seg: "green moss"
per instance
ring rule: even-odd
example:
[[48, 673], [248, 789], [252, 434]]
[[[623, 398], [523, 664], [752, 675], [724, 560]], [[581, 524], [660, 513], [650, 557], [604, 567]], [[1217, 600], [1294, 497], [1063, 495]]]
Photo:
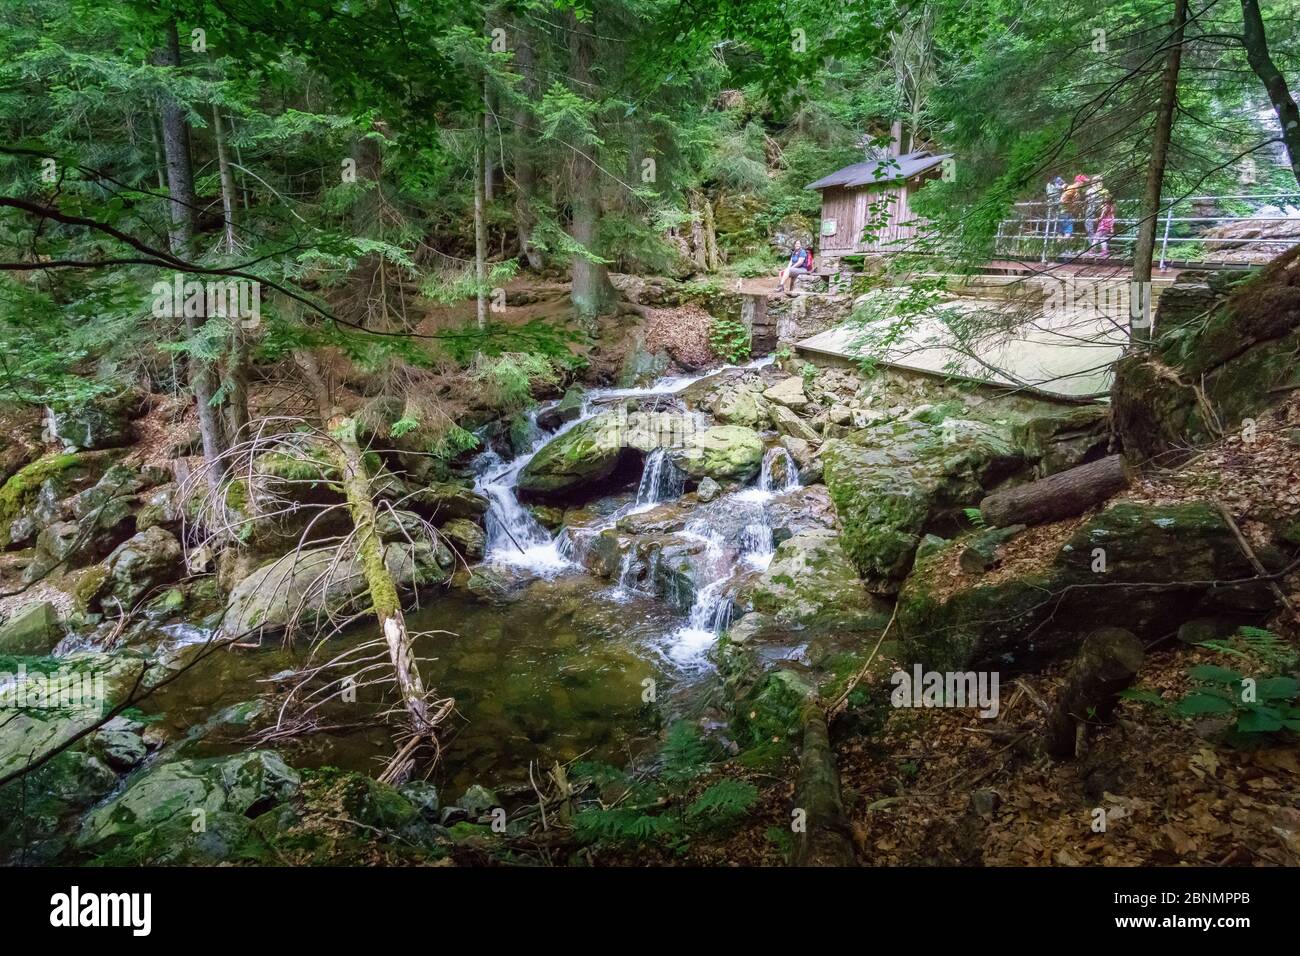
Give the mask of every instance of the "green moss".
[[10, 525], [37, 494], [41, 485], [48, 479], [63, 473], [77, 464], [80, 458], [72, 452], [45, 456], [23, 467], [8, 479], [0, 489], [0, 547], [9, 546]]
[[814, 694], [813, 688], [798, 675], [788, 670], [776, 670], [763, 677], [746, 700], [738, 704], [733, 730], [742, 745], [755, 746], [763, 742], [778, 743], [789, 740], [799, 732], [802, 709]]
[[102, 564], [93, 564], [78, 573], [71, 590], [71, 595], [77, 608], [83, 611], [91, 607], [92, 603], [98, 596], [108, 578], [109, 574], [107, 567]]

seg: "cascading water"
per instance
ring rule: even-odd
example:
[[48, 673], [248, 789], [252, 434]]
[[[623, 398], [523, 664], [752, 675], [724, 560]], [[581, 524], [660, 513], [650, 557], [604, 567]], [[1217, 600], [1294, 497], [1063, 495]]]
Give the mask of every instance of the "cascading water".
[[[519, 502], [515, 493], [519, 474], [543, 445], [602, 411], [601, 403], [610, 399], [646, 397], [674, 394], [708, 375], [661, 380], [648, 388], [613, 389], [590, 392], [580, 415], [550, 435], [537, 428], [532, 448], [508, 462], [489, 449], [475, 460], [476, 490], [489, 501], [485, 561], [512, 565], [546, 578], [576, 568], [580, 543], [565, 533], [552, 537]], [[683, 668], [701, 667], [704, 653], [729, 624], [733, 604], [727, 590], [735, 574], [737, 560], [753, 567], [765, 567], [772, 555], [772, 534], [761, 507], [776, 493], [797, 487], [797, 471], [784, 448], [768, 452], [756, 487], [724, 497], [754, 511], [754, 520], [744, 528], [738, 548], [729, 546], [707, 521], [691, 521], [683, 533], [703, 540], [706, 550], [698, 563], [695, 596], [685, 625], [667, 638], [666, 653]], [[635, 501], [615, 511], [600, 525], [587, 528], [588, 535], [611, 526], [621, 517], [681, 497], [686, 478], [662, 448], [648, 454]], [[636, 582], [636, 558], [629, 552], [620, 562], [616, 584], [630, 590]], [[769, 356], [743, 367], [758, 370], [773, 361]], [[778, 458], [786, 467], [780, 479], [775, 478]], [[529, 420], [535, 426], [536, 414]]]
[[[514, 492], [519, 473], [550, 436], [536, 428], [536, 437], [529, 451], [506, 463], [490, 448], [475, 460], [476, 481], [475, 490], [489, 501], [486, 522], [485, 560], [517, 566], [540, 575], [548, 576], [572, 566], [570, 560], [561, 552], [553, 538], [519, 502]], [[535, 416], [530, 416], [530, 421], [535, 423]], [[583, 414], [577, 420], [590, 416]]]
[[660, 448], [652, 451], [647, 458], [635, 501], [635, 509], [644, 510], [657, 504], [679, 498], [684, 490], [685, 476], [670, 460], [666, 449]]
[[[780, 445], [768, 450], [764, 457], [758, 487], [760, 491], [776, 494], [794, 490], [800, 487], [797, 465], [788, 450]], [[778, 480], [773, 475], [779, 470], [783, 477]]]
[[[536, 425], [536, 412], [529, 416], [530, 434], [536, 436], [529, 450], [506, 463], [493, 450], [484, 451], [475, 461], [475, 490], [489, 501], [486, 525], [485, 561], [513, 565], [542, 576], [549, 576], [575, 567], [574, 544], [566, 533], [553, 538], [518, 501], [515, 492], [518, 475], [542, 446], [582, 422], [600, 413], [599, 403], [607, 399], [646, 397], [673, 394], [704, 378], [739, 366], [728, 366], [699, 376], [663, 379], [646, 388], [609, 389], [593, 391], [578, 416], [549, 435]], [[670, 496], [671, 484], [681, 477], [664, 456], [652, 454], [646, 468], [658, 472], [647, 491], [658, 502], [681, 494], [681, 486]], [[769, 356], [742, 367], [748, 369], [761, 369], [774, 360]], [[638, 492], [638, 506], [642, 495]]]

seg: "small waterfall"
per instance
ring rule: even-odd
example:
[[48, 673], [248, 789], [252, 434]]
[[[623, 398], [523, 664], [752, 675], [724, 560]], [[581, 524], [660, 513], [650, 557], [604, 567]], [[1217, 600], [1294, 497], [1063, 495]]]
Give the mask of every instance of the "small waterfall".
[[[789, 451], [781, 445], [768, 450], [764, 457], [758, 485], [759, 490], [771, 493], [783, 493], [800, 487], [798, 466]], [[782, 475], [779, 479], [774, 479], [774, 473]]]
[[[568, 430], [600, 413], [600, 401], [611, 398], [642, 397], [672, 394], [720, 370], [696, 376], [664, 379], [646, 388], [609, 389], [591, 392], [580, 414], [549, 435], [537, 425], [535, 413], [528, 418], [530, 449], [507, 462], [491, 449], [475, 458], [476, 490], [487, 499], [485, 561], [515, 565], [542, 576], [573, 569], [589, 537], [610, 525], [629, 510], [648, 508], [657, 503], [679, 497], [684, 487], [684, 476], [668, 459], [665, 451], [657, 450], [648, 457], [635, 504], [612, 514], [603, 525], [589, 527], [580, 541], [564, 530], [553, 538], [519, 502], [515, 494], [518, 475], [541, 447]], [[774, 360], [769, 356], [742, 366], [728, 366], [724, 368], [760, 369]]]
[[489, 499], [489, 509], [487, 515], [486, 551], [490, 553], [527, 551], [551, 544], [551, 537], [517, 500], [509, 488], [498, 484], [481, 485], [481, 492]]
[[640, 509], [647, 508], [659, 503], [678, 499], [684, 490], [685, 476], [670, 460], [666, 449], [660, 448], [652, 451], [647, 458], [635, 501], [635, 508]]

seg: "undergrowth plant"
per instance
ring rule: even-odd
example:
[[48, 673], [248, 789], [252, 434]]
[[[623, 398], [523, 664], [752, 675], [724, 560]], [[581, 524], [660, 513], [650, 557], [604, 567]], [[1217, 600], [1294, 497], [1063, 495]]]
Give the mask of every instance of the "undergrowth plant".
[[679, 853], [684, 852], [691, 838], [704, 833], [724, 831], [735, 825], [757, 798], [757, 788], [743, 780], [725, 779], [711, 785], [692, 800], [688, 797], [693, 783], [709, 770], [711, 751], [694, 726], [684, 721], [671, 726], [659, 756], [661, 766], [655, 780], [634, 779], [607, 764], [583, 763], [575, 765], [573, 776], [591, 782], [611, 797], [610, 805], [584, 808], [573, 819], [576, 836], [584, 842], [628, 846], [661, 843]]
[[715, 318], [710, 326], [709, 343], [715, 354], [730, 364], [738, 364], [748, 359], [751, 353], [751, 339], [750, 332], [742, 322], [724, 318]]
[[1231, 717], [1230, 741], [1238, 744], [1257, 742], [1269, 735], [1300, 735], [1300, 681], [1286, 671], [1294, 670], [1298, 659], [1296, 650], [1268, 630], [1243, 626], [1230, 639], [1205, 641], [1198, 645], [1241, 662], [1241, 670], [1213, 664], [1199, 665], [1189, 668], [1188, 673], [1194, 684], [1193, 688], [1179, 699], [1167, 700], [1151, 690], [1139, 688], [1124, 692], [1123, 696], [1153, 706], [1172, 717], [1183, 719], [1211, 716]]

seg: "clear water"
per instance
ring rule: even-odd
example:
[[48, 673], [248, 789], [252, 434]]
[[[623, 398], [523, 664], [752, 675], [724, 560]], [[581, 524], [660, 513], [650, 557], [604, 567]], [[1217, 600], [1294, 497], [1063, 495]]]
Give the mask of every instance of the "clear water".
[[[579, 417], [552, 434], [539, 433], [530, 450], [508, 462], [490, 450], [475, 460], [476, 488], [489, 500], [485, 568], [507, 580], [503, 591], [486, 598], [455, 588], [429, 595], [421, 608], [407, 614], [426, 684], [458, 702], [440, 737], [444, 753], [432, 780], [455, 791], [475, 781], [495, 785], [527, 783], [529, 763], [546, 767], [580, 757], [621, 764], [656, 748], [660, 728], [669, 720], [701, 713], [714, 682], [707, 654], [729, 622], [736, 576], [771, 561], [772, 535], [763, 507], [777, 492], [771, 472], [783, 448], [769, 453], [754, 487], [724, 497], [718, 507], [743, 509], [745, 522], [738, 540], [727, 540], [703, 517], [688, 523], [685, 533], [706, 545], [696, 571], [693, 603], [684, 617], [658, 597], [635, 589], [630, 555], [612, 583], [589, 574], [574, 560], [577, 543], [567, 535], [552, 535], [535, 520], [514, 494], [518, 473], [545, 442], [597, 413], [596, 401], [605, 397], [672, 394], [704, 376], [661, 381], [650, 388], [595, 392]], [[262, 697], [310, 659], [306, 646], [218, 652], [156, 694], [148, 704], [175, 742], [223, 709]], [[328, 765], [376, 773], [392, 750], [392, 728], [361, 722], [374, 708], [339, 704], [321, 712], [321, 731], [276, 743], [297, 766]], [[623, 515], [646, 510], [681, 496], [684, 479], [665, 454], [650, 454], [635, 498], [614, 499], [593, 530], [613, 526]], [[188, 747], [197, 756], [250, 746], [247, 727], [221, 726]], [[199, 651], [204, 633], [189, 626], [160, 635], [180, 658]], [[346, 646], [373, 638], [373, 625], [363, 622], [316, 653], [339, 654]]]

